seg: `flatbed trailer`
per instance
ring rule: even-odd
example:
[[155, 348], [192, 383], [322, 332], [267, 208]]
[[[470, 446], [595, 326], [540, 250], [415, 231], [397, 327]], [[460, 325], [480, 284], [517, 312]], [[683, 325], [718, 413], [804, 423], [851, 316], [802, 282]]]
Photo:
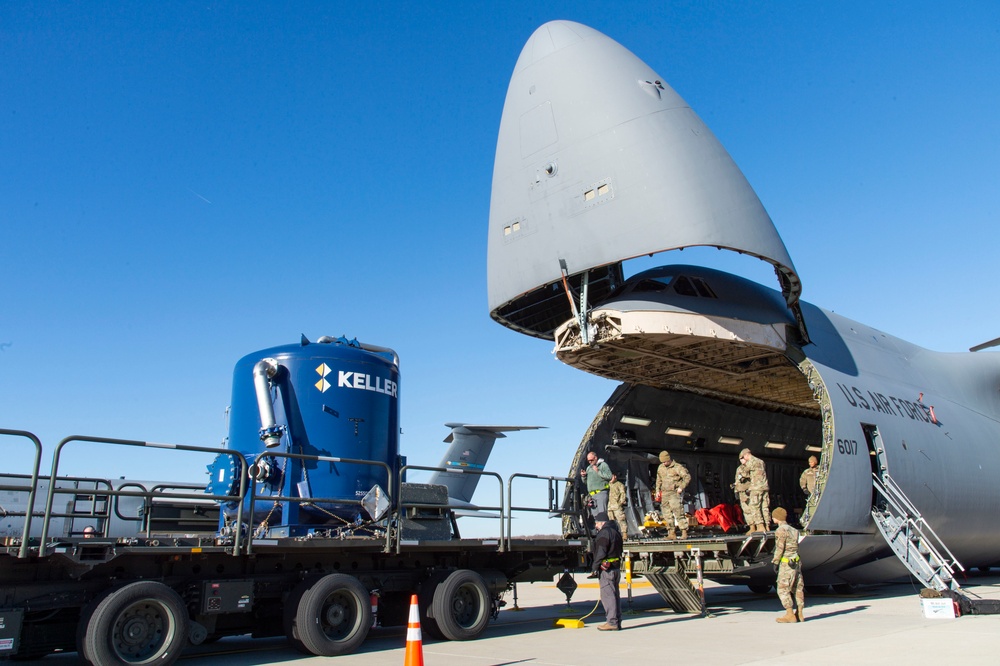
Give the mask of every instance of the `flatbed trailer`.
[[[442, 639], [467, 640], [478, 637], [503, 606], [503, 594], [517, 582], [542, 581], [582, 566], [590, 546], [588, 539], [510, 537], [512, 511], [542, 511], [555, 515], [565, 510], [552, 505], [555, 485], [572, 480], [519, 474], [500, 484], [500, 507], [470, 507], [499, 511], [496, 538], [460, 538], [452, 510], [429, 499], [424, 488], [400, 482], [387, 492], [388, 510], [378, 520], [286, 537], [276, 530], [253, 529], [241, 520], [233, 530], [210, 533], [153, 532], [147, 523], [131, 535], [110, 534], [107, 520], [121, 497], [140, 497], [146, 502], [205, 500], [231, 501], [235, 498], [167, 489], [156, 492], [106, 483], [88, 484], [89, 518], [100, 524], [94, 537], [72, 529], [69, 536], [51, 534], [56, 498], [74, 492], [59, 485], [58, 462], [61, 449], [72, 440], [242, 456], [230, 450], [73, 436], [60, 442], [53, 459], [44, 512], [35, 517], [33, 496], [26, 506], [21, 535], [0, 538], [0, 657], [35, 658], [57, 651], [77, 651], [83, 662], [102, 665], [174, 662], [185, 647], [230, 635], [285, 636], [304, 653], [329, 656], [354, 652], [374, 625], [406, 625], [411, 595], [418, 595], [423, 631]], [[550, 506], [536, 508], [510, 506], [511, 485], [516, 478], [544, 479], [549, 485]], [[37, 452], [29, 492], [38, 485], [41, 446], [36, 437], [24, 431], [0, 430], [0, 434], [24, 437], [36, 443]], [[251, 507], [255, 483], [241, 483], [237, 500], [241, 508], [249, 494]]]

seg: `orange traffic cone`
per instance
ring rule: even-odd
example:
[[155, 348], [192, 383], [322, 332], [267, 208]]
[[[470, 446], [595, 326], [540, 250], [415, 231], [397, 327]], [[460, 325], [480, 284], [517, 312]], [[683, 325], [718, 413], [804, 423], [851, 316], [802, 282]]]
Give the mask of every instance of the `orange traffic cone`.
[[409, 613], [404, 666], [424, 666], [422, 651], [422, 637], [421, 632], [418, 599], [417, 594], [412, 594], [411, 599]]

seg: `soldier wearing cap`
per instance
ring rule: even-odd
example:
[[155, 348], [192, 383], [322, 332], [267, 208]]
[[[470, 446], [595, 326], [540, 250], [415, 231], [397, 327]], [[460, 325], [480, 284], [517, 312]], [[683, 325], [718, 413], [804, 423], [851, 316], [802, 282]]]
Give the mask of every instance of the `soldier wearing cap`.
[[692, 478], [685, 466], [673, 460], [668, 451], [661, 451], [659, 455], [660, 465], [657, 469], [657, 475], [655, 487], [655, 500], [661, 502], [661, 512], [670, 527], [666, 539], [675, 539], [675, 523], [681, 529], [680, 539], [686, 539], [688, 535], [688, 521], [682, 505], [683, 493]]
[[738, 454], [741, 464], [736, 473], [736, 481], [733, 486], [734, 490], [744, 495], [740, 498], [743, 505], [744, 519], [750, 527], [750, 532], [766, 532], [770, 521], [769, 498], [769, 486], [763, 461], [752, 455], [749, 449], [745, 448]]
[[623, 549], [622, 536], [616, 523], [608, 518], [607, 514], [602, 512], [596, 515], [595, 524], [598, 530], [593, 542], [593, 572], [599, 579], [600, 599], [606, 615], [606, 622], [596, 628], [601, 631], [617, 631], [621, 629], [620, 592], [620, 568]]
[[779, 506], [771, 515], [778, 524], [775, 534], [775, 547], [772, 561], [777, 577], [776, 586], [779, 599], [785, 609], [785, 615], [776, 619], [777, 623], [787, 623], [804, 622], [804, 583], [801, 573], [801, 565], [797, 550], [799, 538], [799, 531], [786, 523], [787, 511]]
[[799, 480], [801, 489], [807, 498], [811, 496], [815, 491], [816, 478], [817, 472], [818, 460], [816, 456], [809, 456], [808, 461], [808, 467], [801, 475]]
[[611, 479], [609, 486], [608, 512], [608, 517], [617, 523], [623, 539], [627, 537], [628, 533], [625, 511], [625, 507], [627, 503], [627, 496], [625, 484], [613, 473]]

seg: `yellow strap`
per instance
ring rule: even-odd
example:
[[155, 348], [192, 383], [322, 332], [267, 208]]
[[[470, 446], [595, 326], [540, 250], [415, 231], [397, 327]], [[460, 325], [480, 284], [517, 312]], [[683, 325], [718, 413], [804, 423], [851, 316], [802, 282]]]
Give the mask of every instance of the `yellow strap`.
[[605, 562], [610, 563], [619, 561], [621, 559], [617, 557], [612, 557], [614, 558], [606, 558], [601, 561]]
[[780, 561], [784, 563], [788, 563], [791, 561], [799, 561], [799, 557], [800, 556], [796, 555], [791, 558], [782, 557]]
[[609, 486], [604, 486], [606, 487], [597, 490], [591, 491], [589, 493], [590, 495], [594, 495], [609, 489]]

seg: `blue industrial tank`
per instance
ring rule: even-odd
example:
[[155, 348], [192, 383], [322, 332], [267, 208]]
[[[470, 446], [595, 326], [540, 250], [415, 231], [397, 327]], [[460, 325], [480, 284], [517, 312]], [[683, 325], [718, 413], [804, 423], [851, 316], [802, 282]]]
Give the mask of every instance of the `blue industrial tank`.
[[[241, 472], [257, 479], [257, 500], [252, 521], [257, 534], [300, 535], [319, 526], [343, 525], [359, 519], [360, 507], [344, 500], [360, 500], [376, 484], [387, 490], [393, 486], [385, 467], [342, 462], [306, 461], [281, 455], [292, 454], [356, 459], [385, 463], [395, 476], [399, 468], [399, 380], [398, 357], [392, 350], [341, 338], [324, 337], [313, 343], [303, 337], [300, 344], [270, 348], [244, 356], [235, 366], [230, 414], [228, 448], [241, 452], [251, 465], [248, 470], [224, 455], [209, 467], [210, 479], [208, 491], [214, 494], [237, 494]], [[237, 501], [224, 506], [221, 528], [236, 515]], [[311, 498], [318, 500], [304, 503], [271, 500], [277, 496]]]

